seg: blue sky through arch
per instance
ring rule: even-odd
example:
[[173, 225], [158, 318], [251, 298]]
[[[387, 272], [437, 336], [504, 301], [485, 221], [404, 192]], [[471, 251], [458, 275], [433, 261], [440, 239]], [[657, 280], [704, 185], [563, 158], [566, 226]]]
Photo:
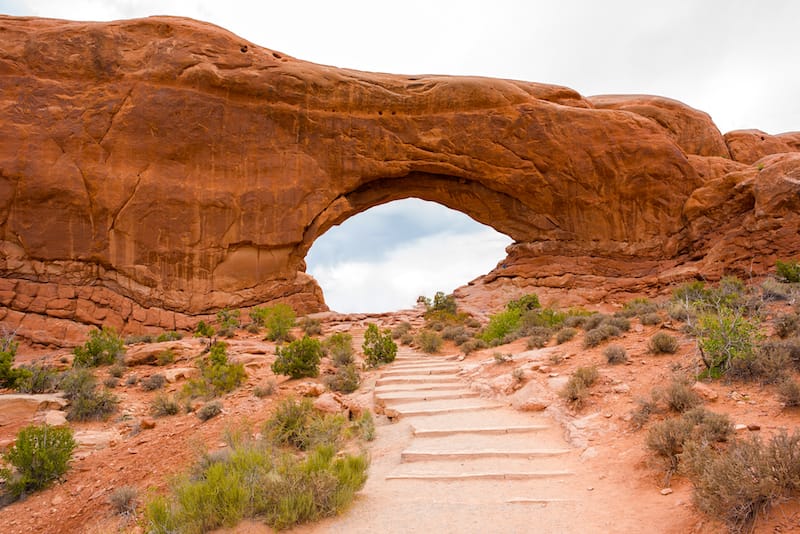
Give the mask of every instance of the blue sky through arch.
[[328, 306], [333, 310], [341, 312], [383, 312], [412, 307], [419, 295], [431, 296], [439, 289], [448, 292], [491, 270], [505, 255], [505, 247], [513, 241], [509, 237], [473, 220], [468, 216], [435, 203], [416, 199], [406, 199], [378, 206], [354, 216], [320, 236], [312, 246], [306, 258], [308, 273], [315, 277], [322, 287]]

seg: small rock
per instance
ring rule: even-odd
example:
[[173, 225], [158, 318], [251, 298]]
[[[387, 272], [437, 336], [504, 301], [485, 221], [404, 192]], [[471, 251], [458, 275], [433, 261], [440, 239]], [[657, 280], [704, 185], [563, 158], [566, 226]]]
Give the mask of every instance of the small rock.
[[592, 491], [595, 489], [592, 487], [587, 487], [587, 491]]
[[546, 400], [538, 398], [529, 398], [522, 402], [516, 408], [521, 411], [527, 411], [531, 412], [536, 411], [543, 411], [550, 405]]
[[660, 491], [661, 495], [669, 495], [673, 493], [673, 492], [672, 488], [665, 488]]
[[156, 425], [155, 421], [151, 419], [146, 418], [141, 420], [140, 421], [140, 427], [142, 430], [151, 429], [155, 427]]
[[347, 410], [337, 395], [330, 392], [325, 392], [313, 401], [313, 406], [322, 412], [334, 414], [340, 413]]
[[630, 393], [631, 388], [630, 387], [627, 383], [621, 383], [623, 384], [619, 384], [612, 387], [612, 391], [615, 393], [619, 394], [623, 394]]
[[551, 378], [555, 378], [559, 376], [559, 373], [549, 373], [548, 377]]
[[546, 374], [550, 372], [550, 367], [546, 365], [542, 365], [537, 369], [540, 373], [545, 374]]
[[760, 425], [756, 424], [749, 424], [748, 423], [747, 428], [749, 431], [758, 431], [761, 429]]
[[734, 431], [740, 432], [741, 431], [748, 430], [748, 425], [744, 424], [738, 424], [734, 425]]
[[613, 414], [609, 412], [610, 413], [605, 413], [604, 416], [606, 418], [610, 418], [614, 415]]
[[708, 401], [715, 402], [718, 398], [718, 393], [709, 386], [701, 382], [696, 382], [692, 385], [692, 389], [697, 393], [704, 399]]

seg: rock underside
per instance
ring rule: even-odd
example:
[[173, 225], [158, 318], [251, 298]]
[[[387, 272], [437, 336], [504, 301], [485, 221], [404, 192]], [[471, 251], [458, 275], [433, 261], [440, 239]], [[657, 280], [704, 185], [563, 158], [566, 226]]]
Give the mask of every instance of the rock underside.
[[35, 343], [66, 344], [82, 339], [89, 326], [107, 324], [126, 331], [189, 328], [216, 309], [283, 301], [303, 312], [326, 310], [321, 289], [305, 271], [304, 258], [314, 240], [333, 226], [373, 206], [412, 196], [459, 210], [514, 239], [498, 267], [472, 285], [506, 291], [541, 288], [545, 291], [581, 290], [582, 298], [600, 300], [614, 293], [655, 291], [675, 281], [728, 274], [764, 274], [778, 258], [800, 254], [800, 132], [772, 135], [752, 129], [721, 134], [708, 115], [671, 99], [651, 96], [583, 96], [566, 87], [488, 78], [375, 74], [313, 64], [252, 44], [214, 25], [166, 16], [102, 24], [0, 16], [0, 124], [0, 322]]

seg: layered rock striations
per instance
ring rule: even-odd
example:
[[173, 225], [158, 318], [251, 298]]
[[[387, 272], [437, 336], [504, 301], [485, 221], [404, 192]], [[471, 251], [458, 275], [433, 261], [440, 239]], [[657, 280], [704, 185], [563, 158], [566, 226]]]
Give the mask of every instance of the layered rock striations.
[[190, 327], [199, 317], [226, 306], [241, 307], [281, 300], [304, 312], [326, 309], [320, 288], [305, 272], [304, 258], [314, 240], [331, 227], [375, 205], [410, 196], [433, 201], [463, 212], [515, 239], [508, 256], [482, 283], [511, 279], [547, 287], [647, 287], [676, 278], [733, 270], [765, 271], [777, 257], [800, 253], [798, 210], [800, 187], [800, 133], [772, 136], [753, 130], [722, 135], [707, 115], [678, 102], [653, 96], [582, 96], [569, 88], [499, 79], [375, 74], [311, 64], [256, 45], [212, 25], [181, 18], [162, 17], [107, 23], [88, 23], [0, 16], [0, 298], [2, 323], [34, 341], [56, 343], [79, 336], [89, 325], [110, 324], [125, 329]]

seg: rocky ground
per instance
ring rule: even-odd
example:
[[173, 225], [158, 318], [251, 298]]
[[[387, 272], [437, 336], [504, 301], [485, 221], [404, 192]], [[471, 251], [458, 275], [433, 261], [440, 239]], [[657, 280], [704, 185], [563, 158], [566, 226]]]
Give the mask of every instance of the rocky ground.
[[[3, 533], [141, 532], [141, 508], [133, 515], [118, 515], [109, 504], [109, 495], [120, 486], [137, 487], [140, 504], [153, 492], [166, 488], [172, 476], [185, 471], [201, 451], [222, 448], [225, 429], [244, 426], [255, 432], [283, 397], [309, 395], [326, 410], [376, 410], [377, 439], [369, 445], [371, 459], [370, 478], [354, 504], [342, 516], [295, 528], [294, 532], [525, 532], [535, 518], [540, 532], [632, 532], [647, 529], [663, 532], [721, 532], [725, 526], [694, 509], [691, 483], [677, 475], [667, 484], [660, 463], [645, 449], [645, 432], [632, 430], [630, 419], [640, 400], [679, 372], [694, 374], [700, 369], [695, 341], [671, 321], [648, 327], [633, 318], [631, 330], [613, 342], [624, 346], [630, 359], [623, 365], [608, 365], [602, 353], [607, 344], [584, 350], [580, 334], [570, 341], [529, 350], [524, 340], [463, 355], [450, 343], [437, 356], [402, 347], [396, 363], [364, 374], [361, 388], [351, 395], [330, 394], [319, 379], [290, 380], [271, 373], [275, 344], [240, 329], [228, 343], [231, 358], [244, 363], [249, 377], [243, 386], [222, 398], [223, 414], [202, 423], [193, 412], [155, 419], [149, 405], [159, 392], [176, 393], [194, 372], [205, 341], [195, 338], [127, 346], [128, 367], [113, 391], [120, 399], [120, 410], [106, 422], [71, 423], [80, 446], [64, 481], [0, 510]], [[800, 413], [783, 406], [774, 387], [719, 381], [695, 385], [709, 410], [729, 414], [741, 435], [753, 433], [765, 436], [800, 425]], [[20, 396], [7, 392], [0, 396], [0, 445], [9, 445], [19, 428], [33, 421], [63, 421], [64, 401], [57, 396]], [[350, 331], [358, 348], [368, 321], [388, 328], [408, 320], [416, 329], [424, 323], [421, 309], [371, 316], [322, 314], [323, 336], [338, 331]], [[600, 375], [585, 407], [573, 412], [557, 394], [575, 368], [596, 364]], [[756, 532], [787, 532], [800, 528], [800, 507], [789, 501], [759, 520]], [[71, 351], [21, 348], [17, 359], [69, 366]], [[661, 329], [679, 338], [679, 350], [673, 355], [652, 355], [647, 347], [650, 337]], [[168, 379], [163, 391], [144, 391], [141, 381], [158, 372]], [[159, 367], [153, 355], [170, 348], [176, 355], [174, 362]], [[232, 532], [270, 532], [266, 527], [247, 521]], [[274, 381], [276, 390], [260, 398], [253, 393]], [[779, 302], [770, 309], [771, 315], [789, 310], [789, 304]], [[98, 378], [106, 379], [109, 368], [98, 368]], [[599, 308], [607, 313], [619, 308], [609, 304]], [[323, 376], [331, 366], [323, 361]]]

